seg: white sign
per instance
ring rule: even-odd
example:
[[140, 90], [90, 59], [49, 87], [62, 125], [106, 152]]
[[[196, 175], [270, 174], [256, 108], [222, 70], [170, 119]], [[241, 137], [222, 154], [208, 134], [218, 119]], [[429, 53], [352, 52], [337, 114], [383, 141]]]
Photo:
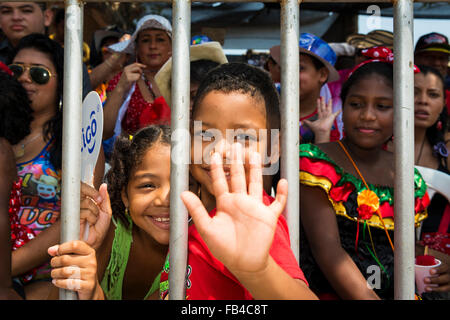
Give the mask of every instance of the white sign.
[[94, 170], [102, 144], [103, 128], [103, 109], [101, 100], [97, 92], [93, 91], [86, 96], [83, 102], [82, 109], [82, 125], [81, 158], [81, 180], [86, 183], [93, 185], [93, 176]]

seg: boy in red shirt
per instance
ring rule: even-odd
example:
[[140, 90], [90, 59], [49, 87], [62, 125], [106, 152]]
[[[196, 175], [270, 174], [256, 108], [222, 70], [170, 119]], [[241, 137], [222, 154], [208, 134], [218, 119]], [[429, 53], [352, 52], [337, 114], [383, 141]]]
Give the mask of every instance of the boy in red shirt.
[[[287, 195], [287, 182], [283, 179], [279, 182], [275, 201], [263, 189], [261, 160], [270, 151], [269, 168], [278, 158], [277, 145], [271, 145], [274, 131], [277, 135], [280, 127], [279, 102], [276, 90], [268, 74], [255, 67], [239, 63], [223, 64], [211, 71], [199, 87], [192, 111], [194, 123], [192, 133], [190, 173], [199, 185], [198, 197], [189, 191], [181, 195], [194, 221], [189, 228], [186, 299], [317, 299], [309, 289], [307, 283], [290, 247], [288, 229], [285, 219], [282, 215]], [[161, 278], [160, 293], [162, 300], [168, 297], [168, 258]], [[201, 163], [194, 160], [200, 151], [203, 157]]]

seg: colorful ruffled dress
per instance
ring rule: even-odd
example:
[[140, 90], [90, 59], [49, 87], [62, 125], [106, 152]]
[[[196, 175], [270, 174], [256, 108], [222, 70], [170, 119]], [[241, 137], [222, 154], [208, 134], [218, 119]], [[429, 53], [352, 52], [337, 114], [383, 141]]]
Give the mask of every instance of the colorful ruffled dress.
[[[392, 187], [367, 184], [371, 190], [379, 197], [379, 212], [383, 220], [375, 213], [371, 213], [358, 197], [367, 188], [361, 179], [345, 172], [325, 153], [316, 146], [311, 144], [300, 144], [300, 182], [304, 185], [323, 189], [335, 211], [342, 247], [353, 260], [363, 275], [374, 288], [375, 292], [383, 299], [393, 299], [394, 287], [394, 256], [391, 245], [386, 233], [388, 233], [393, 244], [394, 228], [394, 191]], [[321, 298], [339, 298], [336, 294], [314, 259], [308, 241], [302, 228], [301, 233], [300, 264], [310, 285], [310, 289], [314, 291]], [[426, 209], [429, 203], [425, 182], [419, 172], [415, 169], [414, 179], [415, 187], [415, 222], [416, 228], [427, 216]], [[380, 275], [377, 280], [376, 275]]]

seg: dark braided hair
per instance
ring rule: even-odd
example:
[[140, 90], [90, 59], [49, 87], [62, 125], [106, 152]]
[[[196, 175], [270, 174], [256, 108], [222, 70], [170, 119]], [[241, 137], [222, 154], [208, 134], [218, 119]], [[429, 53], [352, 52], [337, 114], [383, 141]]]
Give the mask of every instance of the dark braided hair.
[[171, 141], [171, 134], [170, 127], [166, 125], [153, 125], [140, 129], [132, 138], [127, 134], [123, 134], [116, 139], [111, 159], [111, 167], [106, 176], [111, 203], [111, 206], [114, 217], [120, 219], [127, 228], [129, 223], [125, 213], [125, 206], [122, 200], [122, 190], [125, 190], [134, 171], [142, 162], [143, 157], [149, 148], [157, 143], [170, 145]]
[[[448, 115], [446, 105], [446, 98], [445, 81], [440, 72], [432, 67], [423, 65], [419, 65], [420, 73], [425, 74], [423, 75], [431, 74], [435, 75], [439, 80], [442, 85], [443, 99], [443, 109], [435, 123], [430, 127], [426, 129], [426, 138], [430, 144], [432, 146], [437, 148], [440, 144], [443, 148], [445, 145], [445, 133], [447, 132], [448, 124]], [[447, 169], [447, 163], [446, 158], [438, 151], [434, 150], [433, 155], [438, 158], [439, 162]], [[441, 122], [441, 126], [439, 129], [438, 127], [439, 120]]]
[[0, 137], [4, 137], [11, 145], [15, 145], [30, 134], [30, 124], [33, 119], [32, 114], [33, 111], [30, 106], [30, 102], [26, 91], [20, 83], [16, 79], [5, 72], [0, 71]]
[[15, 51], [14, 57], [21, 50], [30, 48], [41, 52], [47, 55], [50, 59], [55, 67], [57, 76], [57, 101], [55, 104], [55, 115], [45, 123], [43, 128], [44, 132], [44, 140], [47, 142], [54, 139], [49, 151], [50, 156], [49, 159], [52, 164], [57, 170], [61, 169], [62, 161], [62, 136], [63, 114], [62, 102], [63, 100], [63, 78], [64, 56], [63, 48], [56, 42], [44, 35], [36, 33], [23, 37], [20, 41]]

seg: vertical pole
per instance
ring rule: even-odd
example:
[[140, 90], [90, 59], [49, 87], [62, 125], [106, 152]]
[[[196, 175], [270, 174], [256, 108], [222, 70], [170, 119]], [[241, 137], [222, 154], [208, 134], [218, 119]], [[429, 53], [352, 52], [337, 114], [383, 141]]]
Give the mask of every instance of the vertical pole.
[[169, 250], [170, 254], [169, 261], [170, 265], [169, 280], [169, 300], [185, 300], [186, 265], [187, 261], [188, 219], [187, 210], [181, 200], [180, 193], [189, 189], [189, 173], [190, 151], [189, 127], [190, 77], [190, 36], [191, 4], [190, 0], [173, 0], [172, 21], [173, 28], [172, 39], [173, 48], [172, 65], [172, 105], [171, 122], [172, 134], [171, 157], [171, 181], [170, 204], [170, 237]]
[[282, 72], [281, 77], [281, 150], [283, 154], [281, 158], [281, 177], [288, 179], [288, 188], [289, 192], [286, 210], [286, 216], [290, 235], [291, 247], [298, 262], [300, 249], [299, 244], [300, 221], [299, 198], [299, 93], [299, 4], [298, 0], [283, 0], [281, 3], [281, 68]]
[[[82, 18], [83, 4], [76, 0], [65, 0], [65, 7], [66, 11], [65, 20], [64, 63], [64, 75], [57, 75], [64, 77], [63, 98], [63, 120], [62, 153], [61, 212], [61, 243], [79, 239], [80, 213], [80, 186], [81, 164], [81, 128], [82, 84]], [[77, 296], [76, 292], [64, 289], [60, 289], [60, 300], [77, 300]]]
[[394, 67], [394, 108], [395, 164], [395, 182], [394, 186], [395, 192], [394, 198], [395, 208], [395, 222], [394, 241], [395, 245], [394, 262], [394, 299], [399, 300], [414, 300], [414, 253], [415, 247], [414, 224], [414, 157], [410, 156], [414, 154], [414, 98], [413, 47], [413, 2], [409, 0], [399, 0], [394, 3], [394, 50], [395, 54]]

